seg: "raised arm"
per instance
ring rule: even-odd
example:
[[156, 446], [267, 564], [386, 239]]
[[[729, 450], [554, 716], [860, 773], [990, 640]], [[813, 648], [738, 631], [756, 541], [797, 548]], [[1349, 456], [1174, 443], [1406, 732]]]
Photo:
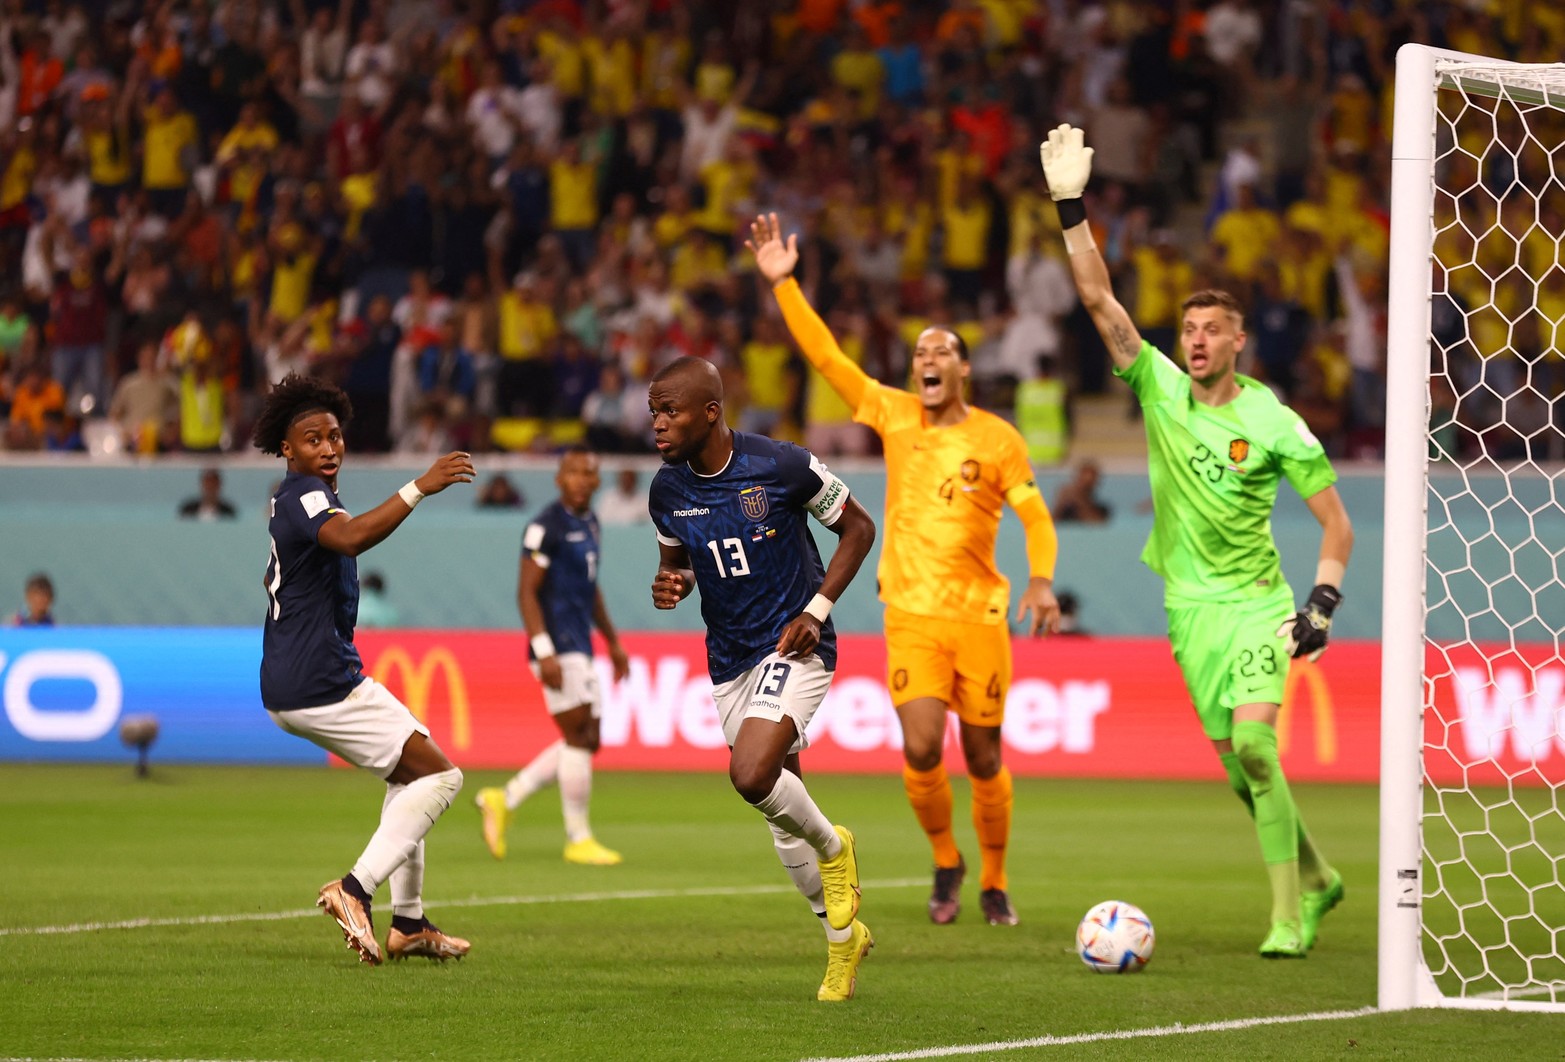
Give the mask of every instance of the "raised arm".
[[321, 526], [317, 538], [320, 545], [335, 552], [350, 556], [357, 556], [383, 541], [403, 522], [422, 498], [441, 491], [454, 483], [472, 481], [475, 472], [470, 453], [453, 452], [438, 459], [426, 473], [414, 480], [376, 507], [355, 517], [340, 513]]
[[1069, 257], [1071, 271], [1079, 296], [1118, 368], [1128, 369], [1138, 356], [1142, 340], [1128, 313], [1115, 297], [1106, 264], [1095, 244], [1081, 198], [1090, 176], [1092, 149], [1084, 145], [1084, 134], [1080, 129], [1063, 124], [1049, 132], [1048, 139], [1039, 147], [1042, 165], [1051, 196], [1056, 204]]
[[828, 328], [811, 306], [792, 275], [799, 258], [797, 233], [783, 241], [776, 213], [757, 216], [752, 225], [751, 239], [746, 243], [755, 257], [758, 269], [771, 286], [790, 332], [808, 361], [819, 371], [853, 411], [857, 412], [866, 391], [876, 383], [843, 352]]

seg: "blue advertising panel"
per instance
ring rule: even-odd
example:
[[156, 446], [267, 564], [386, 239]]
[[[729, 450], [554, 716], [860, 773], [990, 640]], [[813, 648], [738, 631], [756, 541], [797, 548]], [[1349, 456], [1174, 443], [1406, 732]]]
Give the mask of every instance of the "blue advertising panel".
[[127, 758], [118, 736], [120, 720], [132, 715], [156, 716], [160, 731], [152, 750], [153, 759], [166, 762], [305, 764], [325, 762], [325, 752], [276, 728], [261, 705], [258, 682], [261, 646], [260, 629], [0, 628], [0, 761], [107, 761]]

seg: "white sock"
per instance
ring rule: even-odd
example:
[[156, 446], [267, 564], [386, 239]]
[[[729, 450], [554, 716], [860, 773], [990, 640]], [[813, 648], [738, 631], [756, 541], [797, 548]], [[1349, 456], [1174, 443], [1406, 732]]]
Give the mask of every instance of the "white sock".
[[384, 804], [380, 824], [351, 872], [370, 895], [415, 853], [427, 832], [449, 807], [462, 786], [462, 772], [456, 768], [425, 776], [403, 786], [397, 794], [389, 794]]
[[768, 823], [773, 836], [775, 849], [783, 866], [799, 891], [821, 922], [829, 941], [841, 943], [851, 937], [851, 927], [835, 931], [826, 920], [823, 890], [815, 851], [805, 840], [792, 836], [773, 823]]
[[592, 783], [592, 752], [587, 749], [561, 744], [557, 746], [558, 778], [563, 816], [567, 838], [572, 843], [588, 839], [592, 836], [588, 812]]
[[513, 810], [535, 793], [556, 781], [558, 770], [560, 750], [566, 746], [561, 738], [545, 748], [529, 763], [514, 775], [505, 787], [505, 800], [508, 810]]
[[831, 823], [810, 796], [801, 779], [784, 768], [771, 792], [755, 806], [770, 823], [787, 834], [806, 841], [819, 857], [832, 858], [841, 852], [841, 842]]
[[[423, 881], [425, 844], [422, 840], [415, 846], [412, 855], [392, 872], [388, 881], [394, 915], [416, 919], [422, 918], [423, 912], [421, 895]], [[388, 783], [386, 796], [383, 805], [383, 814], [394, 798], [405, 789], [405, 785]]]

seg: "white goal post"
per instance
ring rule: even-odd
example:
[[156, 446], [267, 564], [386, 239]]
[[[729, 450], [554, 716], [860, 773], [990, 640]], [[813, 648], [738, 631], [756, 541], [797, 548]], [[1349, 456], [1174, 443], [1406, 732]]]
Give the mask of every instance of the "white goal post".
[[1565, 1011], [1565, 559], [1565, 388], [1565, 64], [1529, 65], [1407, 44], [1397, 54], [1391, 181], [1391, 253], [1388, 295], [1379, 874], [1378, 1003], [1382, 1009], [1439, 1006]]

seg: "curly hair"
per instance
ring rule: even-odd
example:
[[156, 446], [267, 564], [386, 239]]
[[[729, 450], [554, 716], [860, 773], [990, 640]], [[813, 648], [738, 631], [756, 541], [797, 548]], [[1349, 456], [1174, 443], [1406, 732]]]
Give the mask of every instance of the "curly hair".
[[300, 417], [312, 412], [325, 411], [335, 415], [340, 426], [345, 428], [352, 417], [352, 406], [348, 397], [340, 388], [317, 378], [290, 373], [269, 391], [253, 430], [252, 441], [262, 452], [280, 456], [288, 430]]

